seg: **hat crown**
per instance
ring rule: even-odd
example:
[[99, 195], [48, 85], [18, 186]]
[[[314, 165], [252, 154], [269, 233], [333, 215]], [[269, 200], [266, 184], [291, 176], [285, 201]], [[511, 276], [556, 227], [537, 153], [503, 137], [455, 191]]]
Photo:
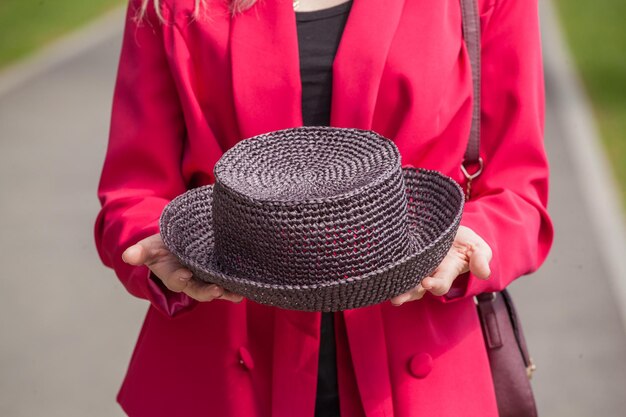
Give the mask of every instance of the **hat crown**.
[[374, 187], [400, 170], [400, 157], [397, 147], [389, 140], [372, 132], [353, 129], [314, 127], [303, 127], [283, 130], [257, 136], [241, 141], [223, 155], [215, 166], [214, 172], [217, 182], [230, 191], [252, 200], [265, 202], [318, 203], [328, 199], [348, 198], [356, 194], [366, 192], [365, 188]]
[[391, 141], [373, 132], [355, 129], [304, 127], [272, 132], [242, 141], [227, 151], [216, 165], [212, 209], [216, 260], [226, 273], [244, 277], [251, 277], [269, 284], [307, 285], [353, 278], [398, 261], [415, 250], [408, 228], [406, 191], [398, 149]]

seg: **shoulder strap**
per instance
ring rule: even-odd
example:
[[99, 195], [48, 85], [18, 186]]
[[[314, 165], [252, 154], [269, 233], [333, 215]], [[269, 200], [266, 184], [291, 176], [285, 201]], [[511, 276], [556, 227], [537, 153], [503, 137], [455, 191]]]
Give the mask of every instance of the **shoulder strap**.
[[[480, 139], [480, 99], [481, 93], [480, 89], [481, 77], [480, 69], [481, 41], [480, 22], [478, 8], [478, 0], [460, 0], [462, 15], [462, 27], [464, 40], [466, 44], [470, 59], [473, 85], [473, 102], [472, 121], [469, 139], [463, 162], [461, 168], [468, 182], [466, 195], [468, 200], [471, 188], [471, 181], [481, 174], [483, 166], [483, 162], [479, 155]], [[467, 168], [471, 166], [476, 166], [479, 168], [475, 172], [470, 173]]]

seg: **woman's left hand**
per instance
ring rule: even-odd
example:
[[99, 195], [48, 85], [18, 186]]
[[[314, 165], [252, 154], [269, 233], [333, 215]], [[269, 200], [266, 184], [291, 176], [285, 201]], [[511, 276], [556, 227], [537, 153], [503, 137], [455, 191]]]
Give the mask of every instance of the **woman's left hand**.
[[488, 244], [477, 234], [468, 227], [460, 226], [450, 249], [442, 262], [434, 271], [432, 275], [423, 279], [419, 285], [405, 293], [395, 297], [390, 300], [392, 304], [398, 306], [406, 302], [421, 299], [427, 291], [438, 297], [447, 294], [456, 278], [469, 271], [476, 277], [480, 279], [488, 279], [491, 273], [489, 263], [492, 257], [492, 251]]

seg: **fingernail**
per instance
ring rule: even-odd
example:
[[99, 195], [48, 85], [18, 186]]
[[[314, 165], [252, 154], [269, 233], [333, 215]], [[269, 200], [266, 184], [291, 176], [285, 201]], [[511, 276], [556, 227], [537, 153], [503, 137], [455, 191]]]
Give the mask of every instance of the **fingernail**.
[[217, 298], [221, 297], [224, 293], [224, 290], [219, 287], [216, 287], [212, 289], [211, 292], [214, 297]]

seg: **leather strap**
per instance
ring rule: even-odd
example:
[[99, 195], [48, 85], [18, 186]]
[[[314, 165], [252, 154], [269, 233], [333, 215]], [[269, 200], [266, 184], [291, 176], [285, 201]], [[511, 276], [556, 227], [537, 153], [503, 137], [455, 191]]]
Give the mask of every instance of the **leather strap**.
[[[536, 368], [529, 355], [521, 325], [511, 298], [506, 289], [498, 293], [483, 293], [476, 296], [478, 311], [488, 352], [496, 396], [499, 415], [503, 417], [537, 416], [536, 406], [529, 380]], [[461, 169], [466, 178], [466, 199], [470, 199], [472, 181], [480, 175], [483, 169], [483, 161], [480, 156], [480, 82], [481, 78], [480, 67], [481, 39], [478, 0], [460, 0], [463, 20], [463, 35], [467, 48], [471, 65], [473, 88], [472, 122], [469, 139]], [[525, 374], [517, 371], [525, 367]], [[471, 166], [478, 167], [470, 170]]]
[[525, 338], [518, 315], [516, 309], [514, 305], [511, 297], [507, 290], [503, 290], [500, 294], [504, 301], [508, 310], [515, 337], [524, 361], [525, 367], [530, 367], [534, 366], [527, 347]]
[[478, 9], [478, 1], [474, 0], [461, 0], [463, 38], [466, 44], [470, 60], [473, 85], [473, 98], [472, 121], [469, 139], [464, 158], [463, 165], [466, 170], [468, 166], [482, 164], [479, 153], [480, 143], [480, 107], [481, 90], [480, 86], [481, 78], [481, 64], [480, 60], [481, 46], [481, 38], [480, 21]]
[[479, 317], [483, 325], [483, 329], [486, 343], [489, 349], [494, 349], [502, 347], [503, 343], [499, 328], [498, 317], [494, 308], [493, 302], [497, 294], [493, 293], [482, 293], [477, 296]]

